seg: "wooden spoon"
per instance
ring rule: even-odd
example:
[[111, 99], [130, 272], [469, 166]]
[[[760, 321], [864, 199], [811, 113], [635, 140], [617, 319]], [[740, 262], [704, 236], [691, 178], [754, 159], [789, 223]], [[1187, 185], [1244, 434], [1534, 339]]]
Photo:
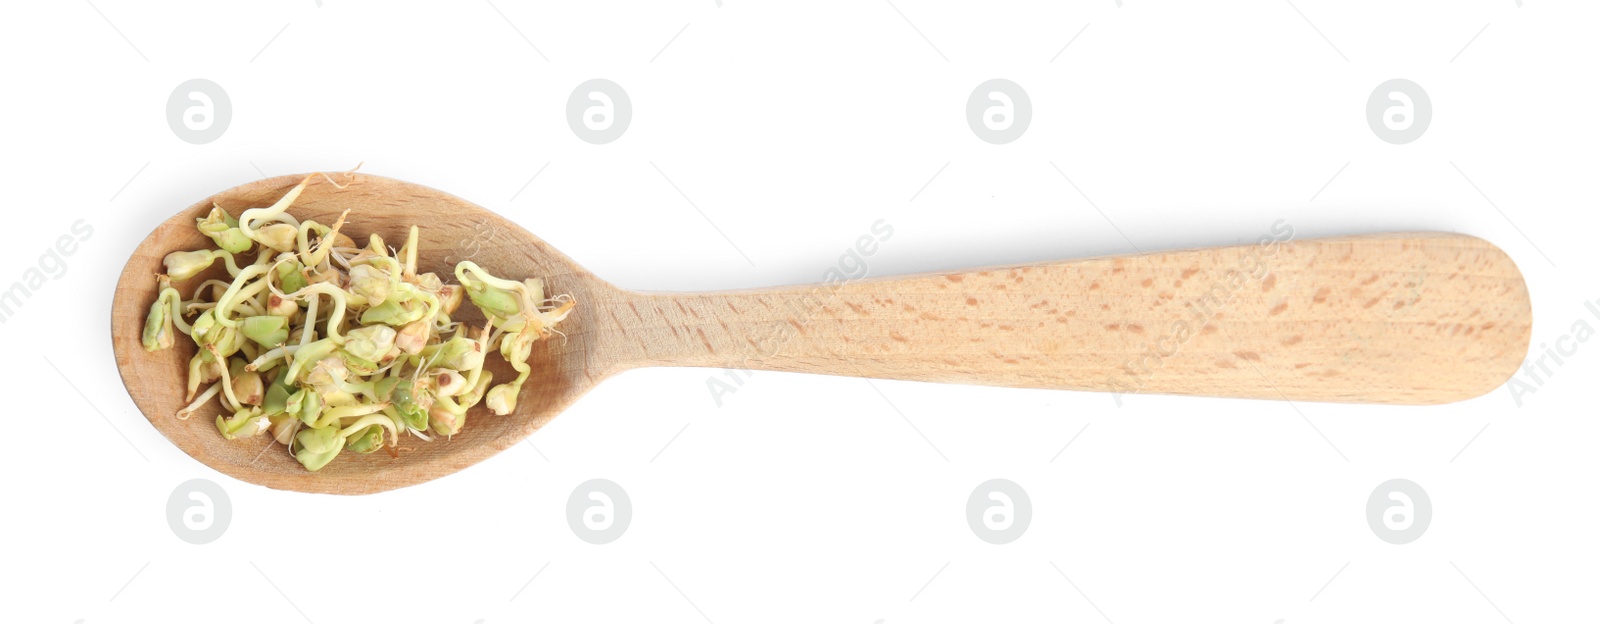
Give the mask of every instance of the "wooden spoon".
[[[345, 453], [317, 473], [308, 472], [280, 445], [267, 446], [266, 436], [228, 442], [211, 423], [220, 406], [180, 422], [190, 343], [150, 354], [139, 341], [165, 253], [211, 246], [193, 225], [215, 202], [236, 215], [245, 208], [270, 205], [303, 178], [288, 175], [249, 183], [207, 198], [163, 223], [139, 245], [120, 277], [113, 304], [112, 333], [117, 364], [132, 399], [155, 427], [192, 457], [238, 479], [280, 489], [343, 494], [371, 493], [428, 481], [473, 465], [523, 440], [603, 379], [626, 369], [650, 366], [722, 367], [1020, 387], [1362, 403], [1435, 404], [1475, 397], [1497, 387], [1521, 365], [1529, 344], [1531, 313], [1526, 285], [1512, 260], [1494, 245], [1471, 236], [1408, 232], [1295, 241], [1281, 221], [1258, 244], [718, 293], [646, 293], [623, 290], [601, 280], [517, 225], [479, 206], [430, 188], [371, 175], [360, 175], [343, 190], [319, 178], [290, 209], [296, 217], [330, 224], [343, 209], [351, 209], [348, 232], [361, 242], [370, 232], [398, 242], [412, 223], [421, 226], [420, 267], [445, 276], [459, 260], [472, 259], [498, 276], [546, 278], [547, 293], [571, 293], [577, 309], [560, 327], [567, 335], [539, 342], [531, 358], [534, 371], [512, 415], [496, 416], [475, 407], [462, 433], [448, 440], [406, 440], [402, 455]], [[496, 379], [509, 379], [511, 370], [492, 355]]]

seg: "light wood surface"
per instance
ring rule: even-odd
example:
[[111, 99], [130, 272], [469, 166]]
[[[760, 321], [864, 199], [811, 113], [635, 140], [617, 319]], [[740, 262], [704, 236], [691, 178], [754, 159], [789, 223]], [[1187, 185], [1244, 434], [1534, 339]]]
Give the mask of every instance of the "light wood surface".
[[[193, 224], [215, 201], [232, 212], [270, 204], [302, 178], [287, 176], [252, 182], [205, 199], [159, 226], [131, 257], [118, 283], [111, 321], [116, 359], [129, 394], [153, 425], [186, 452], [227, 475], [273, 488], [344, 494], [370, 493], [427, 481], [476, 463], [524, 439], [603, 379], [624, 370], [648, 366], [704, 366], [1037, 388], [1364, 403], [1433, 404], [1475, 397], [1500, 385], [1522, 364], [1532, 324], [1528, 292], [1518, 269], [1505, 253], [1482, 239], [1445, 233], [1405, 233], [1297, 240], [1284, 233], [1253, 245], [719, 293], [643, 293], [622, 290], [596, 277], [518, 226], [476, 205], [426, 187], [364, 174], [343, 190], [319, 180], [308, 187], [291, 211], [297, 218], [331, 222], [343, 208], [352, 210], [345, 231], [362, 240], [370, 231], [398, 241], [413, 222], [421, 226], [421, 267], [447, 276], [455, 261], [471, 259], [499, 276], [546, 278], [548, 293], [572, 293], [578, 306], [561, 327], [568, 336], [540, 342], [532, 357], [534, 370], [513, 415], [501, 417], [474, 409], [462, 433], [447, 441], [405, 440], [402, 456], [345, 453], [318, 473], [307, 473], [279, 444], [262, 453], [268, 440], [224, 441], [211, 422], [220, 406], [183, 422], [172, 416], [183, 404], [185, 364], [193, 354], [192, 342], [154, 354], [141, 349], [139, 336], [165, 253], [210, 245]], [[511, 374], [508, 366], [490, 357], [497, 379]]]

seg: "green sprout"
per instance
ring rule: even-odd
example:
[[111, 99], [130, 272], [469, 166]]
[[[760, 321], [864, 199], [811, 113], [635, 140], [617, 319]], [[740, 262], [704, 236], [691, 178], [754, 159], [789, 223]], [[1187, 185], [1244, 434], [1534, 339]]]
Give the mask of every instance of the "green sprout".
[[251, 316], [243, 320], [241, 331], [246, 337], [263, 347], [271, 348], [282, 346], [290, 335], [286, 317], [280, 316]]
[[189, 323], [185, 322], [181, 313], [182, 302], [180, 293], [171, 286], [170, 277], [162, 275], [158, 279], [158, 288], [159, 294], [149, 311], [142, 336], [142, 344], [147, 351], [155, 351], [172, 347], [174, 340], [173, 330], [175, 326], [186, 335], [191, 334], [192, 328]]
[[197, 219], [197, 230], [209, 237], [222, 249], [234, 254], [239, 254], [248, 251], [253, 245], [253, 241], [238, 228], [238, 221], [218, 205], [214, 203], [211, 211], [206, 217]]
[[270, 425], [270, 420], [255, 409], [239, 410], [231, 417], [217, 416], [215, 424], [225, 439], [232, 440], [244, 437], [250, 437], [267, 430]]
[[[299, 196], [318, 176], [343, 189], [330, 175], [308, 176], [270, 206], [245, 209], [237, 215], [216, 203], [194, 224], [215, 247], [166, 254], [139, 341], [150, 352], [190, 345], [184, 407], [175, 415], [182, 420], [211, 407], [217, 432], [228, 441], [266, 435], [272, 443], [283, 444], [307, 471], [319, 471], [344, 451], [365, 455], [384, 448], [392, 457], [404, 450], [399, 437], [452, 436], [464, 430], [470, 411], [481, 403], [497, 416], [513, 413], [522, 387], [531, 377], [530, 359], [539, 340], [549, 338], [575, 305], [569, 295], [545, 298], [543, 281], [500, 279], [469, 260], [452, 267], [458, 284], [446, 284], [437, 273], [419, 271], [420, 229], [409, 227], [397, 251], [372, 232], [361, 246], [343, 232], [348, 210], [329, 225], [295, 218], [289, 211]], [[496, 385], [485, 361], [490, 350], [497, 350], [518, 373], [513, 380]], [[452, 319], [464, 301], [471, 301], [483, 318], [471, 324]], [[220, 260], [226, 272], [211, 272]]]

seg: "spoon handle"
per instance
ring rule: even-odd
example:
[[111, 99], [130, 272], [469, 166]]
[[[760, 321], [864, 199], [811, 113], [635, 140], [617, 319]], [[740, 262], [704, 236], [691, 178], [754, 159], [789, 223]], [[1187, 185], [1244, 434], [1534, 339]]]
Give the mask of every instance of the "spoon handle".
[[595, 313], [612, 315], [599, 324], [617, 350], [609, 354], [617, 368], [662, 365], [701, 366], [1038, 388], [1320, 401], [1420, 404], [1451, 402], [1484, 394], [1505, 381], [1522, 363], [1529, 344], [1532, 311], [1521, 272], [1504, 252], [1482, 239], [1446, 233], [1402, 233], [1292, 241], [1290, 229], [1250, 245], [1045, 263], [818, 285], [715, 293], [617, 293], [595, 302]]

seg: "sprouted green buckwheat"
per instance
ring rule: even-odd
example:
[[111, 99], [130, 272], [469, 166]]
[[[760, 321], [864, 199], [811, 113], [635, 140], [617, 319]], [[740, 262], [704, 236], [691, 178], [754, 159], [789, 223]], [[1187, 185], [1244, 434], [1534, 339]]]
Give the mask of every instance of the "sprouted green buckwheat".
[[[146, 319], [141, 341], [148, 352], [172, 347], [179, 331], [199, 347], [188, 366], [186, 405], [175, 416], [185, 420], [220, 396], [224, 412], [214, 419], [221, 436], [233, 441], [265, 434], [285, 446], [307, 470], [317, 471], [344, 450], [365, 454], [384, 448], [397, 457], [402, 433], [427, 440], [460, 432], [470, 409], [482, 401], [496, 416], [510, 414], [532, 369], [527, 362], [535, 342], [549, 336], [575, 305], [569, 294], [546, 298], [540, 278], [516, 281], [497, 278], [469, 260], [455, 265], [456, 284], [445, 284], [435, 273], [417, 273], [418, 227], [411, 225], [406, 241], [396, 252], [374, 233], [363, 247], [341, 232], [348, 210], [331, 225], [297, 220], [286, 211], [314, 176], [309, 176], [270, 207], [246, 209], [236, 218], [216, 204], [196, 225], [218, 248], [171, 252], [164, 259], [165, 274], [157, 276], [159, 294]], [[496, 386], [484, 366], [486, 352], [494, 345], [519, 375]], [[221, 259], [231, 280], [210, 279], [199, 284], [187, 301], [173, 285], [197, 275]], [[465, 296], [484, 313], [487, 321], [481, 329], [450, 320]]]

